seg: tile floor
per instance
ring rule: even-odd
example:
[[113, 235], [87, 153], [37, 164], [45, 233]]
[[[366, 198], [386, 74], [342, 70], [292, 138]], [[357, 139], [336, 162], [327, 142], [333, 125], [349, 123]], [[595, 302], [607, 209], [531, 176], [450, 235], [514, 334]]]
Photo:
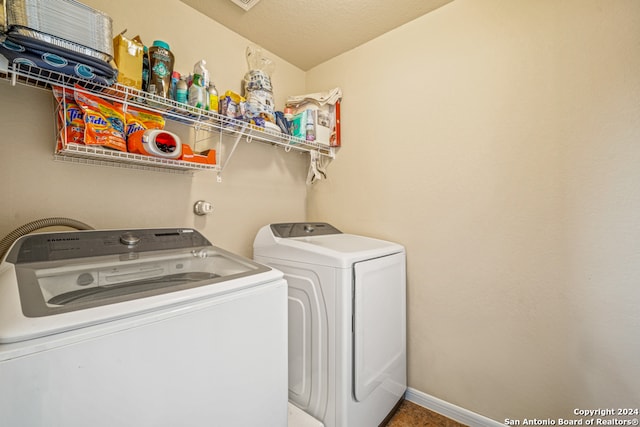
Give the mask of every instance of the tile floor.
[[420, 406], [409, 401], [404, 400], [400, 405], [397, 411], [391, 420], [387, 423], [385, 427], [467, 427], [464, 425]]

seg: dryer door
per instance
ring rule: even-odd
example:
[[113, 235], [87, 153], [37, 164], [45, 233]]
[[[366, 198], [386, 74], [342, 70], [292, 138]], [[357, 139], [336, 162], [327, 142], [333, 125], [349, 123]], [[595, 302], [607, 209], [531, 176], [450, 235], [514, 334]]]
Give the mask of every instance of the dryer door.
[[329, 365], [329, 354], [335, 351], [329, 341], [329, 332], [334, 322], [329, 320], [328, 310], [334, 310], [333, 306], [327, 307], [326, 303], [335, 299], [333, 292], [336, 272], [334, 268], [296, 263], [257, 256], [256, 261], [264, 263], [284, 273], [284, 277], [288, 284], [288, 367], [289, 401], [316, 418], [323, 419], [326, 414], [329, 396], [329, 377], [334, 374], [333, 364]]
[[405, 253], [399, 253], [354, 264], [354, 332], [353, 340], [354, 352], [354, 395], [357, 401], [363, 401], [377, 388], [384, 383], [385, 390], [403, 390], [406, 386], [406, 286]]

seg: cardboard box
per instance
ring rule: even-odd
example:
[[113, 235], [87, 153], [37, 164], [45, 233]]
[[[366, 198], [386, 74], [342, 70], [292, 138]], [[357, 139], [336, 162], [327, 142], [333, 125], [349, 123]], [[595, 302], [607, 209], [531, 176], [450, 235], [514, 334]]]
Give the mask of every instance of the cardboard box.
[[215, 165], [216, 163], [216, 151], [212, 149], [203, 152], [198, 154], [193, 152], [189, 145], [184, 144], [182, 147], [182, 155], [180, 160], [191, 162], [204, 164]]

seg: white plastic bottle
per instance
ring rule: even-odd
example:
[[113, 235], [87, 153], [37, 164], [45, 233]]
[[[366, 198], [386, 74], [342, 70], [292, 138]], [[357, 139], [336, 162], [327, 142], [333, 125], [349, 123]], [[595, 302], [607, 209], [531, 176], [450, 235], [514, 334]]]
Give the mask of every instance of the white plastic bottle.
[[208, 109], [211, 111], [218, 112], [219, 110], [219, 96], [216, 88], [214, 84], [215, 83], [210, 82], [208, 88], [208, 92], [209, 102]]
[[186, 80], [186, 76], [181, 76], [180, 79], [177, 84], [176, 89], [176, 101], [180, 103], [186, 104], [187, 103], [188, 91], [188, 85]]
[[206, 61], [203, 59], [194, 65], [193, 80], [188, 92], [188, 103], [189, 105], [197, 108], [208, 109], [209, 97], [208, 91], [209, 81], [208, 71], [206, 68]]

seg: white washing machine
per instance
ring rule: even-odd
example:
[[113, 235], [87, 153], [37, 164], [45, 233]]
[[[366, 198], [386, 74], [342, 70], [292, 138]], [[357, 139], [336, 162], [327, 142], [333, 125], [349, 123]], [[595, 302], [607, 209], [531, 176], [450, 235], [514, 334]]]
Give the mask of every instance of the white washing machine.
[[288, 367], [289, 401], [324, 423], [325, 427], [373, 427], [381, 424], [402, 398], [406, 390], [406, 259], [404, 247], [398, 244], [366, 237], [343, 233], [327, 223], [283, 223], [267, 225], [260, 229], [254, 241], [254, 260], [282, 271], [288, 283], [289, 362]]
[[0, 421], [3, 426], [56, 427], [260, 426], [287, 426], [287, 286], [282, 273], [214, 246], [193, 229], [87, 231], [35, 234], [22, 237], [14, 243], [0, 267]]

